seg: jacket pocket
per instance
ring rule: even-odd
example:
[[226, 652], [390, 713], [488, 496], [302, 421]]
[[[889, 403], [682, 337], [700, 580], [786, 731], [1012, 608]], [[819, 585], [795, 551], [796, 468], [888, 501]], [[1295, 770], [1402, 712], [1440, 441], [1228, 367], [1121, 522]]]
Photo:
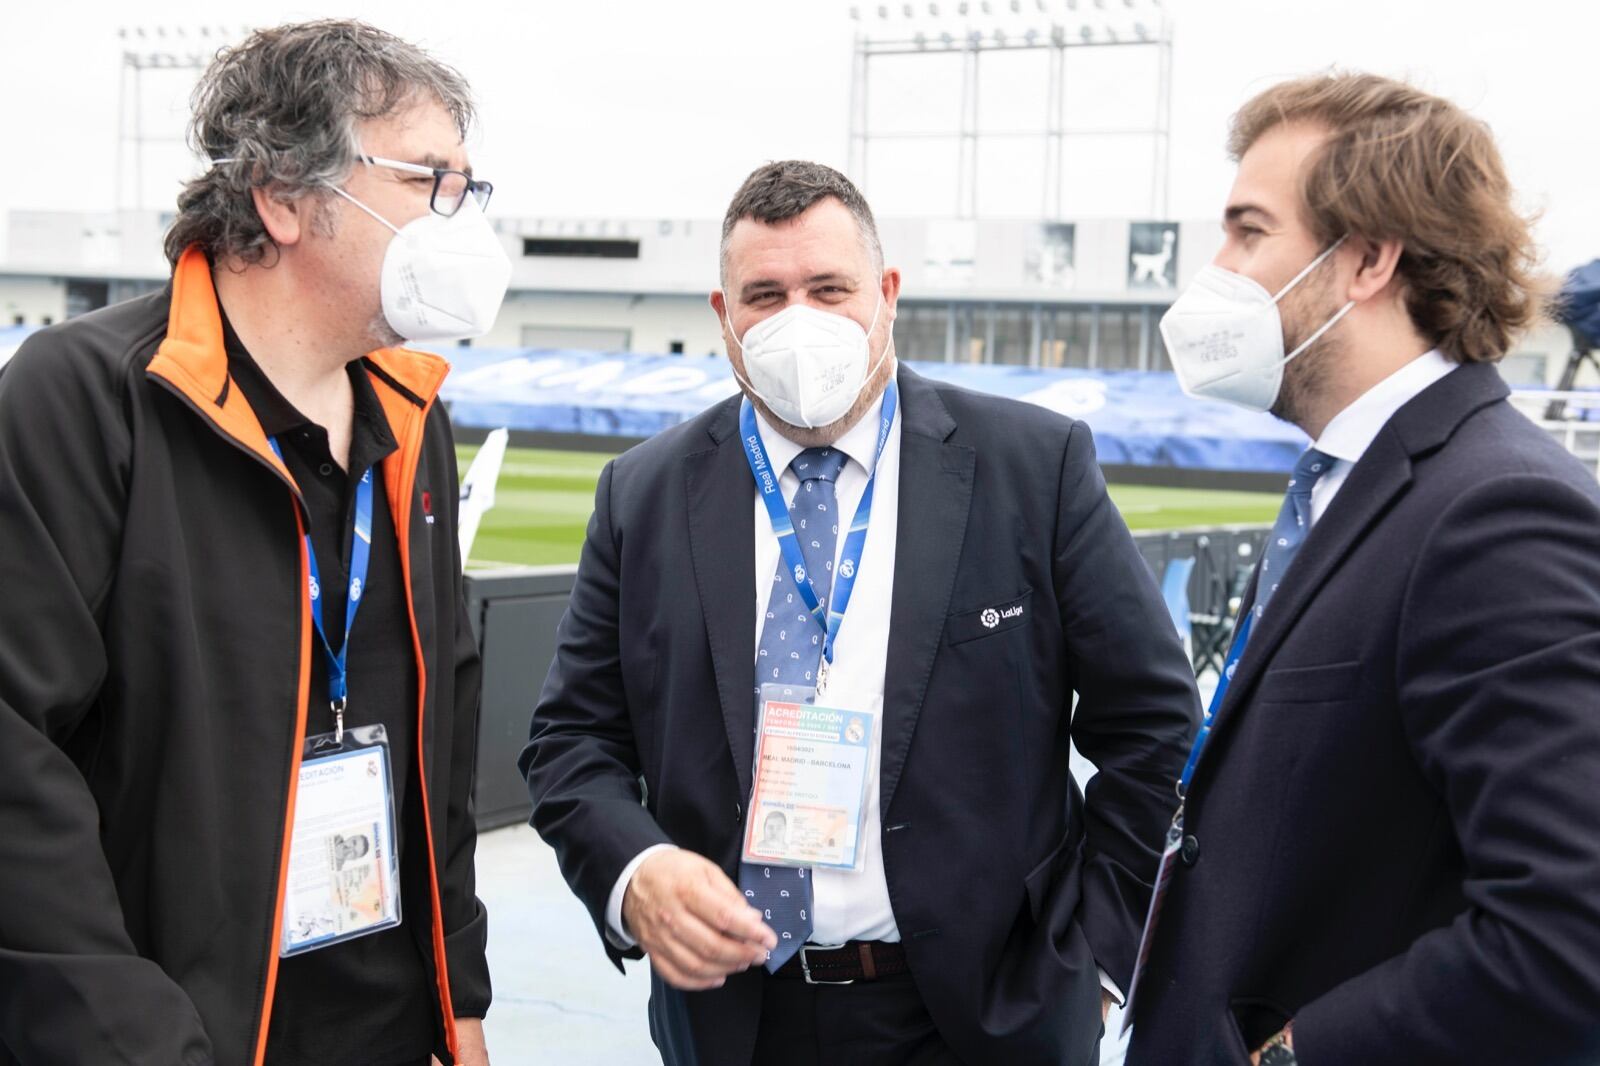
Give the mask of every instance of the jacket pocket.
[[1352, 697], [1359, 681], [1362, 665], [1358, 660], [1332, 664], [1274, 669], [1264, 674], [1257, 688], [1256, 700], [1265, 703], [1333, 703], [1342, 702]]
[[947, 620], [948, 644], [956, 645], [1000, 633], [1027, 624], [1031, 613], [1031, 588], [1015, 597], [975, 609], [953, 613]]

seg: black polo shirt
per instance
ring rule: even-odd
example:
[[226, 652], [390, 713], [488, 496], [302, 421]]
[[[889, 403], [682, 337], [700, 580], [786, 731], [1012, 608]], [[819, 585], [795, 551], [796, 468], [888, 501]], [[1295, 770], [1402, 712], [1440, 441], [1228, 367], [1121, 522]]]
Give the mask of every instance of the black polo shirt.
[[[417, 693], [416, 663], [396, 535], [381, 471], [374, 471], [371, 551], [367, 583], [350, 636], [346, 728], [382, 723], [386, 727], [394, 776], [398, 846], [402, 867], [401, 926], [280, 961], [265, 1060], [273, 1066], [426, 1065], [439, 1037], [438, 1012], [422, 945], [430, 942], [432, 917], [426, 877], [425, 847], [416, 769]], [[224, 326], [230, 376], [252, 406], [266, 433], [276, 440], [309, 512], [311, 538], [320, 573], [323, 624], [332, 648], [341, 648], [344, 630], [357, 483], [361, 473], [398, 449], [397, 444], [361, 361], [348, 365], [355, 407], [347, 473], [332, 457], [327, 431], [298, 412], [269, 381], [226, 322]], [[328, 670], [321, 641], [313, 634], [307, 735], [333, 731], [334, 721], [328, 698]]]

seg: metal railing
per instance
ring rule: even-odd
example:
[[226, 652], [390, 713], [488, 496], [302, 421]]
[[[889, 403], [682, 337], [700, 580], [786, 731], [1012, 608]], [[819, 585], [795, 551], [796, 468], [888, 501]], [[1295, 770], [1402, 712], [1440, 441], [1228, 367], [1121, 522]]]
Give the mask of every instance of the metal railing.
[[1515, 390], [1510, 398], [1514, 407], [1547, 432], [1564, 448], [1587, 466], [1600, 478], [1600, 391]]

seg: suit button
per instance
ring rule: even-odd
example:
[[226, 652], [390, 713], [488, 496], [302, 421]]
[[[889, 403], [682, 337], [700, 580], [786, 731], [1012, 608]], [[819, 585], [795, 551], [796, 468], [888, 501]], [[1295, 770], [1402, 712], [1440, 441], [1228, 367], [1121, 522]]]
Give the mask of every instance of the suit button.
[[1181, 847], [1181, 856], [1183, 863], [1187, 866], [1194, 866], [1198, 860], [1200, 848], [1197, 838], [1192, 835], [1184, 837]]

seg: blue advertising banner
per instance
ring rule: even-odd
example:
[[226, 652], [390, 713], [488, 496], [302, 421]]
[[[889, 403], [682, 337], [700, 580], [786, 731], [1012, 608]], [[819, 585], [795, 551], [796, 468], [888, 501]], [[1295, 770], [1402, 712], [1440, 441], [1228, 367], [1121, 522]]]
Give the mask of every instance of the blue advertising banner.
[[[455, 366], [442, 391], [456, 426], [643, 438], [687, 420], [738, 390], [725, 357], [656, 355], [565, 350], [441, 348]], [[1086, 422], [1093, 431], [1102, 464], [1252, 472], [1288, 472], [1307, 442], [1295, 427], [1219, 403], [1191, 399], [1182, 393], [1173, 374], [913, 362], [913, 369], [928, 378], [1044, 407]], [[37, 326], [0, 328], [0, 368]]]
[[[644, 438], [686, 420], [738, 390], [724, 357], [662, 356], [559, 350], [492, 350], [468, 348], [445, 352], [457, 364], [443, 391], [458, 426]], [[1172, 374], [927, 363], [913, 363], [914, 370], [930, 379], [1038, 405], [1084, 421], [1093, 429], [1100, 461], [1107, 464], [1236, 471], [1287, 472], [1307, 443], [1296, 427], [1227, 405], [1185, 397]]]

